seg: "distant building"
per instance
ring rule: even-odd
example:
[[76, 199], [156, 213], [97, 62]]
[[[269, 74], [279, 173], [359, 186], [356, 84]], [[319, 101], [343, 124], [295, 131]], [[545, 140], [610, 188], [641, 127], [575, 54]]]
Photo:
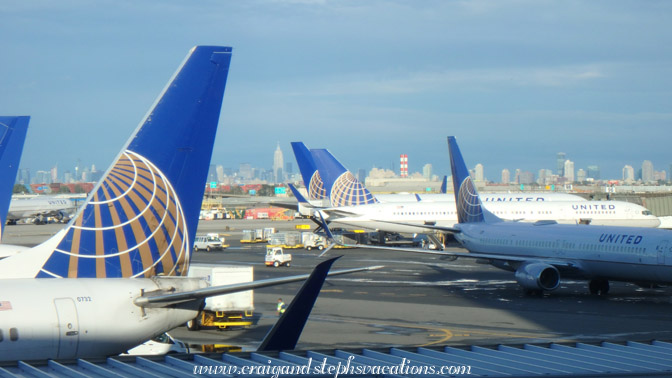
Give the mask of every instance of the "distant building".
[[433, 168], [432, 164], [428, 164], [430, 163], [423, 165], [423, 171], [422, 173], [424, 178], [431, 179], [432, 175]]
[[600, 174], [600, 170], [599, 166], [595, 165], [591, 165], [587, 167], [587, 178], [591, 178], [595, 180], [599, 180], [601, 179]]
[[655, 181], [654, 176], [654, 167], [652, 162], [648, 160], [645, 160], [642, 164], [642, 171], [641, 178], [643, 182], [650, 182]]
[[278, 141], [277, 147], [274, 153], [273, 171], [274, 177], [274, 182], [277, 183], [284, 182], [284, 176], [283, 171], [284, 161], [283, 154]]
[[244, 180], [248, 180], [253, 178], [254, 176], [251, 164], [247, 163], [243, 163], [239, 165], [239, 176]]
[[484, 173], [484, 169], [483, 165], [479, 163], [479, 164], [476, 165], [474, 169], [474, 180], [477, 182], [484, 182], [485, 180]]
[[623, 168], [622, 173], [622, 177], [623, 181], [628, 182], [634, 182], [635, 180], [635, 174], [634, 169], [633, 167], [629, 165], [625, 165]]
[[509, 170], [507, 169], [503, 169], [501, 173], [501, 183], [504, 184], [509, 184], [511, 181], [511, 175]]
[[519, 175], [519, 184], [525, 185], [529, 185], [535, 183], [535, 179], [533, 173], [529, 171], [521, 171]]
[[571, 160], [566, 160], [564, 164], [563, 177], [565, 178], [567, 183], [573, 183], [575, 180], [574, 166], [574, 162], [570, 161]]
[[554, 183], [554, 178], [553, 171], [548, 169], [540, 169], [538, 173], [537, 183], [540, 185], [549, 185]]
[[564, 169], [565, 169], [566, 154], [562, 152], [557, 153], [556, 164], [556, 174], [561, 177], [565, 177], [565, 173]]
[[579, 169], [576, 173], [576, 181], [579, 182], [585, 182], [587, 179], [588, 178], [587, 173], [584, 169]]

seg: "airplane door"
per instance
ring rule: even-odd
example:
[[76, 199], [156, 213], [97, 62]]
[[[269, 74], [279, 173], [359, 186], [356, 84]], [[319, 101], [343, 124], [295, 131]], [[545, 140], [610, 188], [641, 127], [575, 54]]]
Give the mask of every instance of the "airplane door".
[[[661, 265], [664, 265], [666, 261], [666, 254], [670, 248], [669, 247], [669, 241], [664, 240], [666, 241], [661, 241], [659, 245], [656, 247], [657, 253], [657, 263]], [[668, 262], [672, 263], [672, 260]]]
[[59, 345], [58, 354], [58, 358], [75, 358], [77, 354], [79, 339], [79, 327], [77, 310], [74, 301], [70, 298], [59, 298], [54, 300], [54, 303], [58, 318]]

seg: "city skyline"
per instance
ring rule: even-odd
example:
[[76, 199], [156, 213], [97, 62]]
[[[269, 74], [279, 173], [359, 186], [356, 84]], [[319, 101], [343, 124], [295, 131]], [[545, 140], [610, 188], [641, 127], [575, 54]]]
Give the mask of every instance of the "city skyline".
[[619, 177], [625, 164], [638, 167], [647, 159], [657, 167], [667, 167], [672, 160], [668, 146], [672, 131], [669, 89], [672, 85], [672, 49], [665, 48], [672, 36], [669, 20], [672, 3], [632, 1], [520, 1], [414, 1], [400, 0], [344, 1], [318, 0], [163, 2], [113, 2], [91, 3], [69, 0], [52, 3], [29, 0], [2, 3], [0, 82], [0, 114], [25, 114], [31, 117], [21, 166], [32, 170], [71, 167], [78, 158], [102, 169], [108, 166], [175, 69], [190, 48], [197, 44], [232, 45], [233, 55], [212, 162], [233, 168], [244, 162], [260, 168], [268, 166], [268, 148], [279, 142], [286, 152], [291, 141], [301, 140], [312, 148], [329, 148], [347, 167], [397, 167], [400, 153], [409, 154], [409, 171], [418, 172], [428, 162], [439, 175], [449, 172], [445, 136], [456, 135], [469, 165], [484, 164], [486, 177], [497, 178], [502, 168], [536, 171], [541, 167], [555, 170], [555, 154], [562, 150], [578, 167], [599, 166], [605, 177]]
[[[671, 181], [670, 172], [672, 164], [659, 168], [649, 160], [644, 160], [639, 166], [627, 164], [621, 168], [619, 175], [612, 177], [604, 177], [600, 167], [595, 165], [589, 165], [585, 167], [578, 166], [563, 152], [556, 154], [556, 169], [540, 168], [530, 170], [518, 168], [504, 168], [498, 172], [492, 172], [487, 169], [487, 164], [477, 163], [472, 166], [475, 181], [486, 181], [496, 183], [513, 183], [521, 181], [526, 184], [534, 182], [542, 184], [556, 177], [565, 177], [568, 182], [577, 182], [583, 180], [575, 180], [580, 176], [584, 178], [592, 178], [596, 181], [626, 180], [626, 169], [628, 172], [627, 177], [633, 177], [632, 182], [640, 175], [643, 182], [652, 182], [657, 181], [656, 177], [663, 173], [665, 181]], [[292, 172], [293, 154], [291, 157], [292, 161], [284, 161], [284, 153], [278, 141], [275, 150], [269, 149], [270, 163], [266, 166], [254, 166], [249, 163], [241, 163], [236, 167], [212, 163], [209, 181], [217, 181], [222, 182], [221, 177], [233, 177], [234, 173], [243, 180], [262, 179], [270, 183], [280, 183], [291, 180], [278, 180], [278, 174], [287, 179]], [[97, 181], [104, 172], [97, 170], [95, 163], [90, 166], [82, 165], [81, 158], [77, 160], [72, 170], [67, 168], [59, 169], [59, 164], [48, 169], [40, 169], [30, 173], [30, 184], [52, 183], [91, 182]], [[359, 175], [363, 170], [367, 176], [371, 170], [375, 168], [391, 171], [398, 177], [404, 177], [402, 173], [402, 167], [411, 166], [419, 166], [419, 170], [408, 168], [407, 176], [421, 175], [425, 177], [446, 175], [438, 171], [431, 163], [417, 162], [410, 166], [413, 157], [403, 153], [397, 155], [396, 167], [392, 166], [386, 167], [373, 165], [368, 168], [344, 165], [354, 173]], [[16, 182], [24, 183], [28, 168], [20, 167]], [[83, 175], [92, 179], [90, 181], [78, 180]], [[573, 175], [569, 178], [566, 173], [570, 166]], [[51, 177], [45, 181], [37, 181], [39, 177]], [[505, 171], [508, 172], [508, 182], [504, 182]], [[402, 156], [401, 163], [398, 156]], [[523, 174], [523, 179], [518, 177]]]

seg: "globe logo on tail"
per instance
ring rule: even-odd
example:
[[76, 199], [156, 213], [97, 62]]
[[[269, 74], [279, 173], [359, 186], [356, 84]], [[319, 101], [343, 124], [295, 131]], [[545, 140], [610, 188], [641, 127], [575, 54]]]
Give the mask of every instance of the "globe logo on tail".
[[322, 179], [319, 173], [319, 171], [315, 171], [313, 175], [310, 180], [309, 189], [309, 198], [314, 199], [322, 199], [326, 198], [326, 189], [324, 188], [324, 184]]
[[158, 275], [178, 276], [187, 274], [190, 255], [188, 236], [183, 211], [174, 189], [163, 173], [147, 159], [127, 149], [122, 155], [97, 189], [89, 201], [69, 226], [54, 252], [43, 266], [37, 277], [95, 277], [99, 278], [114, 277], [150, 277]]
[[480, 200], [477, 192], [470, 176], [467, 176], [459, 187], [457, 207], [458, 219], [459, 223], [472, 223], [484, 221], [484, 218]]
[[331, 203], [333, 207], [347, 206], [351, 206], [376, 203], [378, 202], [368, 190], [362, 185], [360, 181], [355, 178], [353, 174], [349, 172], [345, 172], [336, 179], [331, 190]]

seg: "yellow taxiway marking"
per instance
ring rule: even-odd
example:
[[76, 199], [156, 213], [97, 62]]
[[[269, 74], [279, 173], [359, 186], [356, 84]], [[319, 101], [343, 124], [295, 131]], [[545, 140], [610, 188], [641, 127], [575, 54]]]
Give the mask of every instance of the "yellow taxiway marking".
[[343, 290], [337, 289], [324, 289], [319, 292], [323, 293], [327, 293], [331, 292], [332, 293], [343, 293]]

